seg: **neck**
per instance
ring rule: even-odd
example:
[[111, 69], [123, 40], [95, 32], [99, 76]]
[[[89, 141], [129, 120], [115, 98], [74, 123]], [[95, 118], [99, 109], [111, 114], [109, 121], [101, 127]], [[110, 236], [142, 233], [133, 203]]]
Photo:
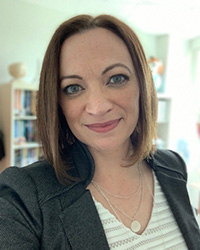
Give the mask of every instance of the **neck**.
[[[135, 163], [135, 164], [131, 166], [126, 167], [129, 163], [127, 160], [132, 151], [132, 148], [128, 147], [130, 148], [126, 150], [116, 150], [118, 149], [107, 151], [109, 150], [103, 151], [99, 151], [91, 149], [89, 149], [94, 159], [95, 163], [95, 172], [93, 180], [104, 187], [109, 186], [112, 190], [116, 190], [123, 186], [129, 188], [129, 182], [132, 189], [133, 185], [132, 183], [135, 181], [137, 183], [139, 175], [137, 165], [138, 167], [138, 163]], [[112, 180], [112, 184], [111, 182], [110, 180]]]

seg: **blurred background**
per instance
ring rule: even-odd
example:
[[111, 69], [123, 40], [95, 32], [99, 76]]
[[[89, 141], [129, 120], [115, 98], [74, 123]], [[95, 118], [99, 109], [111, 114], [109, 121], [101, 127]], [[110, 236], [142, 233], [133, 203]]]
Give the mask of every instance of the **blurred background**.
[[[0, 139], [4, 148], [0, 162], [0, 171], [9, 165], [24, 165], [31, 162], [31, 154], [36, 154], [36, 151], [27, 151], [32, 147], [36, 148], [40, 145], [30, 146], [29, 141], [25, 136], [19, 140], [15, 127], [24, 122], [25, 128], [31, 119], [30, 126], [34, 127], [34, 112], [25, 117], [19, 116], [15, 118], [16, 113], [12, 113], [17, 98], [26, 92], [27, 96], [37, 89], [42, 62], [47, 45], [54, 31], [63, 21], [77, 14], [90, 14], [94, 16], [100, 14], [111, 14], [122, 20], [135, 30], [144, 48], [147, 59], [151, 68], [159, 98], [158, 127], [158, 135], [157, 142], [158, 148], [167, 148], [178, 152], [186, 162], [189, 175], [189, 182], [188, 187], [194, 207], [199, 208], [200, 176], [200, 52], [200, 0], [92, 0], [0, 0], [0, 108]], [[19, 62], [23, 63], [27, 70], [19, 88], [17, 83], [9, 90], [5, 90], [13, 79], [8, 70], [9, 66]], [[22, 160], [25, 150], [28, 155], [26, 161]], [[32, 161], [36, 159], [32, 156]]]

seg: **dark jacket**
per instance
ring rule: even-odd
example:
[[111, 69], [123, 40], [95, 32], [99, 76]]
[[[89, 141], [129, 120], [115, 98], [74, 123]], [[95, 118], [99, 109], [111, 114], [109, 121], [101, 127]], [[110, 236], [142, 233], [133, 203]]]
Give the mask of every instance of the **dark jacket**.
[[[78, 170], [79, 175], [83, 178], [81, 182], [71, 185], [65, 186], [59, 183], [51, 166], [43, 160], [24, 168], [18, 168], [14, 167], [6, 169], [0, 176], [0, 249], [5, 250], [29, 250], [39, 249], [48, 250], [52, 249], [61, 250], [67, 249], [80, 250], [96, 250], [100, 249], [105, 250], [109, 248], [99, 216], [90, 193], [86, 188], [93, 176], [94, 172], [94, 162], [86, 147], [81, 144], [74, 143], [72, 152], [74, 164]], [[200, 232], [191, 207], [186, 187], [187, 174], [185, 165], [181, 158], [173, 152], [167, 151], [157, 151], [153, 157], [147, 160], [148, 163], [155, 173], [165, 194], [169, 204], [188, 247], [188, 249], [195, 250], [200, 250]]]

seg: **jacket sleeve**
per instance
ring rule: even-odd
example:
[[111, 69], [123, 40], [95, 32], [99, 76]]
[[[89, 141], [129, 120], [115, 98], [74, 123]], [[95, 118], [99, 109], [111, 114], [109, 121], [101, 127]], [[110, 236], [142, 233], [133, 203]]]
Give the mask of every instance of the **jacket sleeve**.
[[30, 250], [40, 249], [41, 221], [41, 213], [38, 201], [37, 194], [37, 189], [35, 184], [31, 177], [24, 171], [21, 168], [12, 167], [5, 170], [0, 176], [0, 243], [1, 249], [7, 250], [11, 250], [32, 249]]

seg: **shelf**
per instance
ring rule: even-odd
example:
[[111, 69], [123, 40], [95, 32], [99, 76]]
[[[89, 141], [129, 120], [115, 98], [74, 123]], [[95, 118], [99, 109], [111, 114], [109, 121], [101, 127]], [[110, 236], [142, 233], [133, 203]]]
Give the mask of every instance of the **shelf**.
[[158, 120], [157, 123], [157, 125], [168, 125], [169, 123], [169, 121], [165, 120]]
[[13, 145], [13, 148], [14, 150], [28, 148], [34, 148], [41, 147], [41, 144], [40, 144], [36, 142], [31, 142], [29, 143], [17, 144]]
[[171, 96], [164, 93], [157, 93], [157, 97], [158, 99], [171, 100]]
[[38, 86], [37, 84], [27, 83], [21, 80], [13, 80], [11, 83], [14, 90], [16, 89], [23, 90], [37, 91], [38, 90]]
[[19, 116], [13, 116], [15, 117], [12, 119], [16, 120], [36, 120], [37, 118], [38, 117], [34, 116], [29, 115], [31, 116], [26, 115], [22, 116], [21, 115]]

